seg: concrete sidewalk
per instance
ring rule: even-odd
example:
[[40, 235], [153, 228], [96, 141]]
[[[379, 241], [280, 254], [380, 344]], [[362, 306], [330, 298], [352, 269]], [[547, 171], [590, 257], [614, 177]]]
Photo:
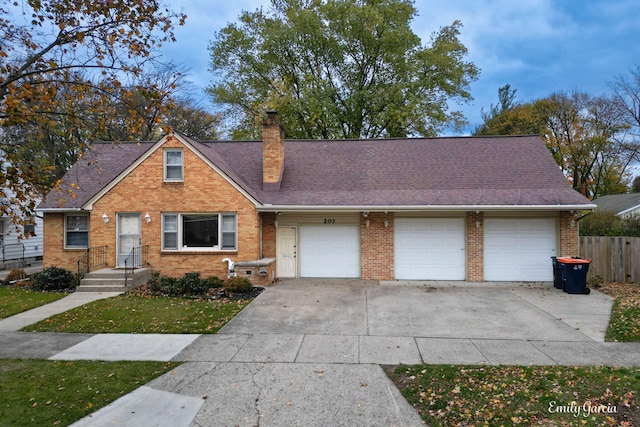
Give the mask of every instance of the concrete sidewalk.
[[640, 366], [640, 343], [604, 343], [603, 339], [612, 302], [608, 296], [595, 291], [589, 296], [564, 294], [549, 284], [436, 282], [380, 283], [309, 280], [282, 282], [266, 290], [215, 335], [157, 335], [111, 334], [89, 335], [0, 332], [0, 357], [36, 357], [57, 360], [95, 359], [100, 360], [171, 360], [188, 362], [81, 421], [78, 425], [140, 425], [140, 417], [147, 415], [157, 425], [351, 425], [362, 426], [393, 425], [422, 425], [421, 420], [378, 365], [423, 363], [440, 364], [594, 365]]
[[107, 292], [75, 292], [61, 299], [45, 305], [18, 314], [5, 319], [0, 320], [0, 332], [5, 331], [17, 331], [26, 326], [33, 324], [57, 314], [65, 312], [93, 301], [107, 298], [119, 295], [119, 293]]

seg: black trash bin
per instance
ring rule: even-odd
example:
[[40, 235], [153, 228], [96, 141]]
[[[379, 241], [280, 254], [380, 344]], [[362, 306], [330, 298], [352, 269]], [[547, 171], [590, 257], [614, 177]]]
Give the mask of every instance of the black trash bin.
[[560, 267], [557, 261], [557, 257], [554, 256], [550, 258], [552, 259], [553, 275], [554, 287], [558, 289], [562, 289], [563, 285], [562, 274], [560, 270]]
[[589, 294], [590, 290], [586, 285], [586, 278], [590, 262], [592, 261], [586, 259], [565, 257], [559, 257], [556, 261], [559, 266], [562, 277], [563, 290], [570, 294]]

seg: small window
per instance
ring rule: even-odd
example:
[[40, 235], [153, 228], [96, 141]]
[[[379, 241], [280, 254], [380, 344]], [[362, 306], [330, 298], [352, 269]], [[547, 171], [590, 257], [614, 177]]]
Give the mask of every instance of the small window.
[[166, 149], [164, 152], [165, 157], [164, 161], [165, 165], [165, 181], [183, 181], [183, 154], [182, 149]]
[[178, 250], [178, 214], [165, 214], [163, 217], [163, 249], [171, 249]]
[[236, 214], [222, 214], [222, 249], [236, 249]]
[[35, 217], [32, 216], [25, 219], [24, 232], [25, 235], [30, 237], [35, 236], [36, 236], [36, 230]]
[[177, 214], [169, 213], [163, 215], [163, 250], [195, 249], [230, 250], [235, 250], [237, 245], [236, 214], [220, 214], [216, 213], [198, 214]]
[[86, 214], [68, 214], [65, 218], [65, 247], [70, 248], [88, 248], [89, 226], [89, 216]]

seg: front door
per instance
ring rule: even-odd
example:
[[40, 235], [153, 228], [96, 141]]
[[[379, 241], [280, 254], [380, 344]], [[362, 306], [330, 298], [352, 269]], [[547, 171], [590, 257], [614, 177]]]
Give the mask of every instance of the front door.
[[277, 231], [276, 242], [276, 264], [277, 276], [281, 278], [295, 278], [297, 271], [297, 231], [296, 227], [279, 227]]
[[[118, 236], [117, 241], [118, 267], [125, 267], [125, 261], [130, 254], [133, 248], [140, 246], [141, 242], [140, 228], [141, 226], [140, 217], [140, 213], [119, 213], [118, 218], [117, 230]], [[139, 263], [139, 259], [135, 262]], [[132, 267], [129, 262], [129, 267]]]

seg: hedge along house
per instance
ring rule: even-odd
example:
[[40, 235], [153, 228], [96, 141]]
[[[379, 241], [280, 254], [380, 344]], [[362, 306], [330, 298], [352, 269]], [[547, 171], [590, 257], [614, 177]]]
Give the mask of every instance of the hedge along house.
[[89, 247], [108, 247], [107, 265], [118, 268], [133, 246], [148, 247], [148, 265], [166, 275], [179, 276], [191, 270], [224, 278], [227, 272], [226, 257], [235, 262], [261, 261], [270, 269], [267, 278], [324, 277], [394, 280], [551, 281], [553, 275], [550, 256], [578, 254], [577, 211], [596, 207], [587, 199], [571, 188], [539, 136], [469, 137], [362, 140], [287, 140], [275, 113], [267, 113], [262, 141], [240, 142], [208, 141], [203, 143], [173, 132], [156, 142], [126, 143], [97, 143], [66, 174], [61, 188], [50, 193], [40, 207], [45, 216], [45, 264], [74, 269], [79, 256]]

